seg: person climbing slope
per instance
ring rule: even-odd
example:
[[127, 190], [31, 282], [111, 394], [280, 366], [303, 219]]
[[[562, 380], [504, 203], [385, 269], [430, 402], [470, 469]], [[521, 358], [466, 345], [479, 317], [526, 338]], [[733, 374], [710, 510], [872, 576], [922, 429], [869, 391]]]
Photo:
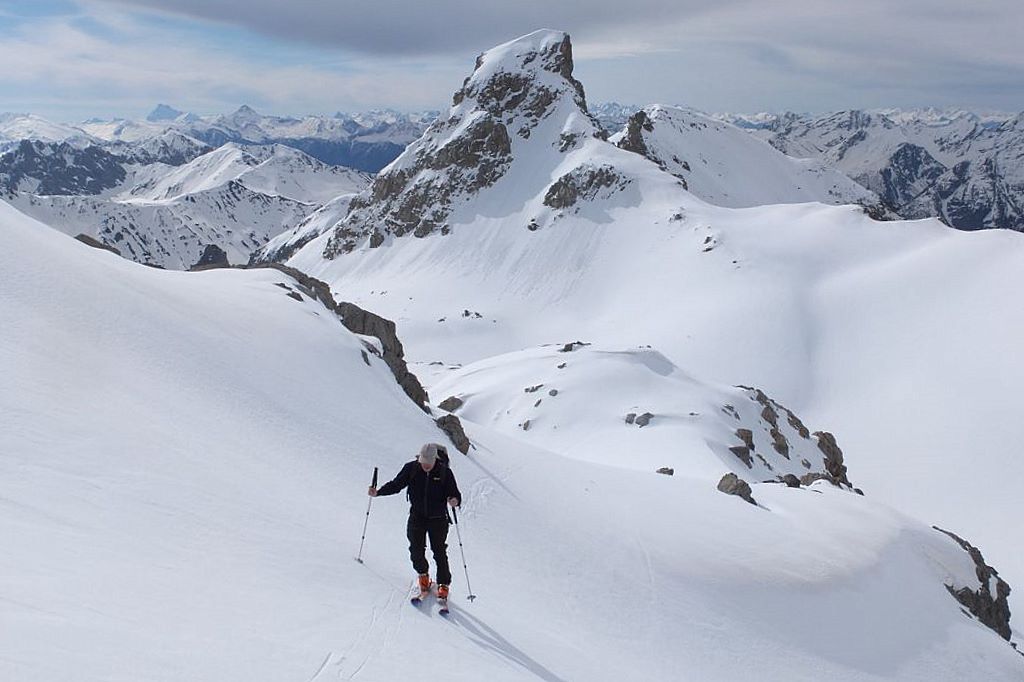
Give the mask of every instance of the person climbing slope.
[[447, 600], [451, 576], [446, 549], [449, 520], [447, 506], [458, 507], [462, 502], [456, 479], [447, 462], [447, 452], [444, 446], [434, 443], [423, 444], [416, 459], [405, 464], [393, 480], [377, 488], [370, 486], [368, 494], [373, 497], [394, 495], [406, 488], [410, 507], [407, 529], [411, 562], [418, 575], [418, 582], [421, 598], [429, 593], [431, 584], [425, 550], [428, 537], [436, 566], [437, 595], [440, 600]]

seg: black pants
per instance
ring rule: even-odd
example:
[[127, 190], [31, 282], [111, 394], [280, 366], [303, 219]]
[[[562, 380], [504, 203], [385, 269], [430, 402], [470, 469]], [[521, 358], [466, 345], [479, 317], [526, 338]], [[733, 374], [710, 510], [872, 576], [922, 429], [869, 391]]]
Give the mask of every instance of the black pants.
[[407, 536], [409, 540], [410, 557], [414, 568], [419, 574], [428, 573], [429, 567], [425, 554], [427, 537], [429, 537], [432, 552], [437, 569], [436, 574], [437, 583], [445, 585], [450, 584], [451, 574], [446, 553], [446, 542], [448, 531], [448, 522], [447, 518], [428, 519], [410, 514], [407, 526]]

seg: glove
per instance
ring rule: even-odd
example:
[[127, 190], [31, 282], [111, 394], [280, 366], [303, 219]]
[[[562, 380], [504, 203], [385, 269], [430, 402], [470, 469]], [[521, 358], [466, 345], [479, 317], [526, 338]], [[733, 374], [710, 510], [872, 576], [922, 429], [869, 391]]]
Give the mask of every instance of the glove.
[[458, 498], [454, 497], [450, 497], [449, 499], [448, 497], [448, 503], [452, 508], [460, 506], [460, 503]]
[[368, 495], [371, 497], [376, 497], [377, 495], [377, 490], [375, 487], [371, 486], [368, 490]]

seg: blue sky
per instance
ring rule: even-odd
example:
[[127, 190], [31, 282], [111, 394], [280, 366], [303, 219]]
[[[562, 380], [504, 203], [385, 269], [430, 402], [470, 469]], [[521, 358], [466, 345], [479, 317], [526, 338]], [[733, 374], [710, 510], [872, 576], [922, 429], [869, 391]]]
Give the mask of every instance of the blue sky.
[[328, 113], [386, 107], [408, 110], [445, 107], [481, 50], [537, 28], [558, 28], [573, 34], [577, 74], [592, 101], [681, 104], [709, 111], [824, 111], [848, 108], [954, 106], [980, 110], [1024, 110], [1024, 51], [1019, 48], [1019, 27], [1024, 25], [1024, 2], [1001, 0], [978, 0], [969, 5], [945, 0], [858, 1], [653, 0], [565, 2], [555, 0], [394, 2], [390, 0], [247, 0], [47, 0], [28, 2], [0, 2], [0, 111], [31, 112], [59, 121], [145, 115], [158, 101], [202, 114], [228, 112], [245, 103], [269, 114]]

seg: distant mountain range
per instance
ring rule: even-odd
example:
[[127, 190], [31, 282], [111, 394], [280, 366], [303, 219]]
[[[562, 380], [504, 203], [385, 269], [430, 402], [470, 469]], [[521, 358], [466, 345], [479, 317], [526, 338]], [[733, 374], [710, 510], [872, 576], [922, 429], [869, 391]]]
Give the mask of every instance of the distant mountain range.
[[24, 140], [0, 156], [0, 196], [23, 212], [71, 235], [84, 234], [114, 248], [131, 260], [167, 268], [186, 269], [196, 264], [209, 245], [216, 246], [232, 263], [247, 262], [251, 253], [276, 235], [295, 226], [323, 204], [340, 195], [357, 191], [368, 184], [371, 176], [352, 169], [326, 164], [283, 144], [258, 146], [229, 143], [215, 149], [175, 131], [167, 131], [134, 143], [86, 144]]
[[402, 113], [389, 110], [372, 111], [354, 114], [337, 113], [333, 116], [309, 116], [298, 118], [262, 115], [245, 104], [229, 115], [197, 116], [160, 103], [144, 120], [121, 119], [105, 120], [93, 119], [77, 124], [55, 124], [32, 114], [0, 114], [0, 152], [23, 139], [84, 145], [134, 144], [173, 131], [215, 148], [229, 142], [253, 145], [280, 144], [296, 148], [326, 163], [346, 166], [365, 172], [376, 172], [392, 160], [436, 118], [437, 112]]
[[[712, 114], [706, 116], [733, 125], [765, 141], [792, 158], [812, 160], [842, 173], [876, 195], [889, 212], [905, 218], [937, 217], [950, 226], [965, 230], [1000, 228], [1024, 231], [1024, 114], [978, 113], [955, 109], [924, 109], [907, 110], [888, 109], [864, 111], [852, 110], [817, 115], [796, 113]], [[621, 129], [639, 107], [610, 103], [593, 107], [592, 112], [608, 130]], [[774, 178], [764, 178], [769, 185]]]
[[789, 114], [765, 118], [749, 130], [789, 156], [816, 159], [842, 172], [875, 193], [894, 211], [905, 218], [938, 217], [955, 228], [967, 230], [994, 228], [1024, 230], [1024, 113], [1006, 117], [984, 116], [968, 112], [925, 110], [909, 112], [889, 110], [876, 112], [844, 111], [820, 116]]
[[[661, 107], [657, 111], [684, 111], [705, 121], [702, 135], [690, 134], [676, 156], [683, 160], [697, 152], [710, 163], [758, 172], [759, 162], [735, 156], [736, 133], [723, 133], [726, 123], [768, 143], [789, 157], [841, 173], [871, 193], [835, 189], [846, 182], [837, 179], [824, 199], [803, 189], [793, 195], [774, 196], [767, 189], [777, 184], [777, 176], [751, 177], [744, 187], [731, 187], [727, 192], [780, 202], [795, 200], [850, 201], [878, 207], [875, 214], [909, 218], [938, 217], [955, 228], [969, 230], [993, 228], [1024, 230], [1024, 114], [980, 113], [951, 109], [844, 111], [826, 114], [706, 114], [681, 107]], [[245, 105], [229, 115], [199, 116], [161, 103], [144, 119], [91, 120], [74, 125], [53, 123], [32, 114], [0, 114], [0, 153], [18, 146], [22, 140], [65, 143], [80, 149], [95, 147], [115, 155], [180, 164], [202, 152], [232, 142], [245, 145], [280, 144], [298, 149], [323, 162], [375, 174], [393, 160], [437, 119], [438, 111], [404, 113], [388, 110], [329, 116], [284, 117], [263, 115]], [[610, 102], [590, 106], [589, 113], [608, 134], [621, 133], [642, 107]], [[718, 157], [719, 132], [728, 137], [730, 161]], [[9, 161], [0, 158], [0, 173], [10, 174]], [[60, 186], [64, 180], [43, 179], [43, 186]], [[698, 182], [690, 189], [710, 201], [717, 199], [702, 194]], [[760, 156], [756, 144], [747, 148]]]

